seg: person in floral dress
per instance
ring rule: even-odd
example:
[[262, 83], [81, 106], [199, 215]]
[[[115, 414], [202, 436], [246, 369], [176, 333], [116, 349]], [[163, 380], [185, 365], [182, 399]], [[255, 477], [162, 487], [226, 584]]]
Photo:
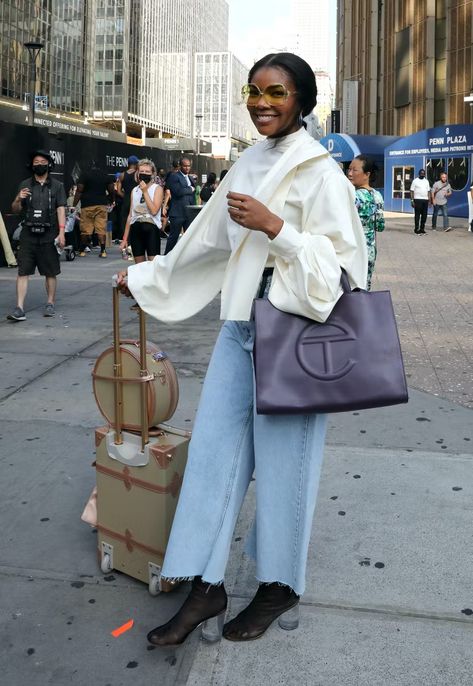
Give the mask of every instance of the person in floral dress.
[[384, 201], [380, 192], [371, 187], [378, 169], [373, 160], [364, 154], [360, 154], [353, 159], [348, 170], [348, 177], [355, 188], [355, 202], [366, 237], [368, 252], [368, 265], [367, 290], [371, 290], [371, 283], [374, 270], [377, 252], [376, 233], [383, 231], [385, 227], [384, 212]]

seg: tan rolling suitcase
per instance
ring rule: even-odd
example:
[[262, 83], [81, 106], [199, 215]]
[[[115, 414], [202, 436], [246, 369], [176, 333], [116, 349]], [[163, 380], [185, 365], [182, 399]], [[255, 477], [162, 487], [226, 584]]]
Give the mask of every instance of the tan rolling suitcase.
[[[110, 425], [96, 429], [97, 526], [98, 532], [98, 552], [101, 569], [105, 573], [115, 569], [147, 583], [151, 594], [172, 590], [175, 586], [167, 582], [161, 582], [161, 569], [179, 494], [186, 462], [190, 433], [161, 423], [169, 417], [170, 399], [175, 408], [178, 395], [177, 380], [170, 361], [155, 353], [160, 351], [146, 340], [144, 312], [139, 311], [140, 321], [139, 362], [131, 361], [130, 346], [138, 347], [134, 342], [120, 341], [118, 317], [118, 290], [114, 287], [114, 337], [113, 356], [107, 351], [98, 358], [93, 374], [98, 405]], [[128, 423], [135, 426], [137, 416], [141, 424], [139, 432], [123, 431], [123, 417], [128, 417]], [[154, 392], [153, 416], [159, 423], [157, 427], [150, 428], [149, 401]], [[149, 366], [154, 361], [159, 361], [159, 369], [150, 372]], [[110, 377], [104, 367], [104, 360], [113, 373]], [[133, 401], [138, 407], [129, 410], [126, 405]], [[131, 366], [136, 365], [136, 374], [133, 380]], [[155, 390], [150, 391], [150, 384], [156, 384]], [[128, 364], [127, 372], [123, 375], [123, 369]], [[159, 396], [161, 388], [164, 399]], [[122, 392], [126, 385], [127, 393]]]

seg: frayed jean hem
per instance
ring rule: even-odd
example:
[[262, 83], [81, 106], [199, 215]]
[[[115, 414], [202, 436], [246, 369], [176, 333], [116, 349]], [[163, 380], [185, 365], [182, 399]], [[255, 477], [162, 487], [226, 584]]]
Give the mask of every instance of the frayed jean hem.
[[[193, 575], [176, 577], [166, 576], [161, 575], [161, 580], [172, 584], [188, 582], [192, 582], [196, 576], [201, 576], [198, 574]], [[202, 582], [209, 585], [209, 586], [213, 586], [218, 587], [224, 585], [224, 580], [213, 582], [209, 581], [202, 577]]]

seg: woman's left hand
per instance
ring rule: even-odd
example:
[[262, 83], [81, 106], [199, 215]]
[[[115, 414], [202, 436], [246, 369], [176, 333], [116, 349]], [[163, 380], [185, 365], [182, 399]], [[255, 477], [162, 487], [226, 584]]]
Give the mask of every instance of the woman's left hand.
[[284, 223], [282, 219], [273, 213], [262, 203], [251, 196], [237, 193], [227, 192], [228, 206], [228, 211], [233, 221], [246, 228], [263, 232], [271, 239], [275, 238], [280, 231]]
[[117, 275], [117, 281], [116, 285], [119, 291], [123, 294], [128, 297], [133, 297], [128, 287], [127, 274], [127, 269], [120, 271]]

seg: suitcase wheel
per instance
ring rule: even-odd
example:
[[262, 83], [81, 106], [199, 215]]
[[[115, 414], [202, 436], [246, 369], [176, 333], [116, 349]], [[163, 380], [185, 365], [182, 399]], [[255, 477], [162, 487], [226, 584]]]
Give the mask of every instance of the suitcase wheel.
[[151, 596], [156, 596], [160, 594], [161, 592], [161, 581], [160, 577], [154, 574], [150, 577], [149, 586], [149, 592]]
[[101, 571], [105, 574], [111, 572], [113, 568], [111, 555], [107, 553], [105, 553], [102, 557], [100, 567], [101, 567]]
[[73, 248], [69, 250], [66, 250], [66, 261], [72, 261], [75, 259], [76, 255], [75, 251]]

